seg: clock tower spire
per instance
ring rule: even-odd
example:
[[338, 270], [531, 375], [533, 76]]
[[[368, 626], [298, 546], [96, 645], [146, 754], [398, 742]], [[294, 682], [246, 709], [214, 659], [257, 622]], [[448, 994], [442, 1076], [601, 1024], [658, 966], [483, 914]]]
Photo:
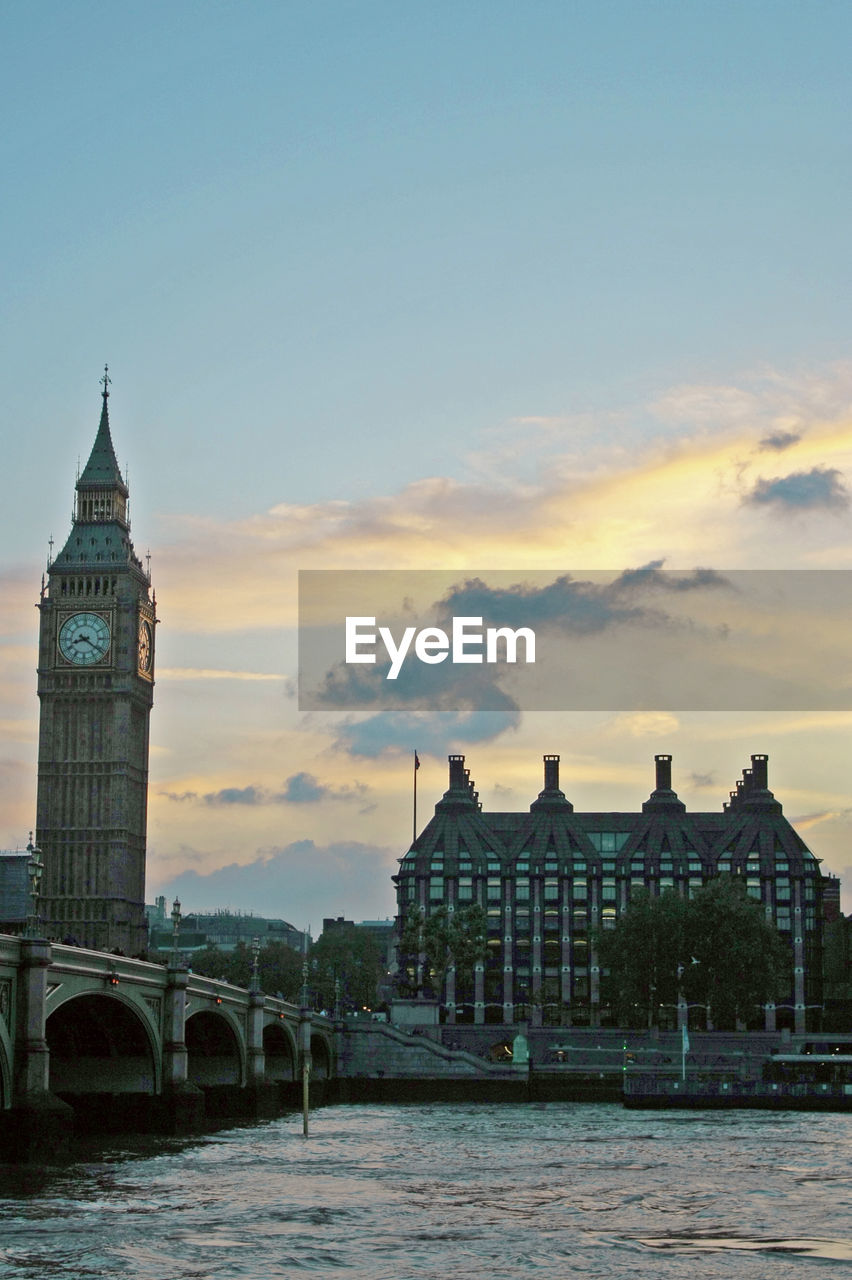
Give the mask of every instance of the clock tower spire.
[[118, 466], [110, 432], [108, 403], [111, 380], [105, 366], [100, 421], [89, 459], [78, 479], [71, 532], [61, 552], [48, 564], [48, 581], [41, 594], [38, 687], [40, 708], [37, 840], [45, 855], [40, 912], [47, 935], [72, 938], [82, 945], [137, 955], [146, 945], [144, 902], [149, 720], [153, 697], [155, 608], [149, 575], [136, 555], [130, 538], [129, 491]]

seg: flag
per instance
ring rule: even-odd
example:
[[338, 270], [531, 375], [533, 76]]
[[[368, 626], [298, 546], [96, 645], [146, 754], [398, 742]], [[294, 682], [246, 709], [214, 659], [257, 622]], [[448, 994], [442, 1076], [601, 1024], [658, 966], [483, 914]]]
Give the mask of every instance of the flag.
[[690, 1046], [687, 1027], [684, 1023], [682, 1027], [682, 1051], [685, 1055], [689, 1050]]
[[420, 763], [418, 755], [416, 749], [414, 755], [414, 768], [416, 772], [420, 767]]

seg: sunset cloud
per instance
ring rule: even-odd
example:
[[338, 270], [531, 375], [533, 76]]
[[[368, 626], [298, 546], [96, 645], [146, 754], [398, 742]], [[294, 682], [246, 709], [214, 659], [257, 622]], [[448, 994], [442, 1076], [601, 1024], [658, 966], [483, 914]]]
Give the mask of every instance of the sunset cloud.
[[848, 509], [850, 500], [848, 488], [839, 470], [835, 468], [815, 467], [806, 472], [796, 472], [772, 480], [760, 479], [745, 501], [755, 504], [773, 505], [780, 510], [795, 511], [821, 509], [834, 511]]
[[160, 884], [159, 890], [169, 898], [179, 895], [183, 903], [192, 903], [194, 910], [215, 909], [223, 904], [234, 910], [261, 912], [268, 903], [286, 903], [286, 917], [300, 927], [311, 922], [315, 936], [321, 929], [321, 920], [310, 921], [307, 913], [317, 901], [325, 902], [328, 916], [341, 914], [357, 920], [377, 915], [376, 883], [383, 887], [378, 904], [386, 916], [395, 913], [389, 874], [398, 854], [381, 846], [353, 841], [340, 841], [322, 845], [311, 839], [301, 839], [282, 846], [258, 851], [258, 855], [246, 864], [233, 863], [208, 871], [186, 870]]
[[199, 793], [194, 791], [175, 792], [160, 790], [157, 794], [165, 799], [181, 803], [200, 803], [210, 806], [226, 806], [307, 805], [333, 801], [352, 801], [363, 802], [369, 794], [369, 787], [359, 783], [337, 787], [322, 783], [311, 773], [303, 771], [289, 776], [279, 791], [260, 785], [249, 785], [241, 787], [224, 787], [212, 792]]
[[[282, 503], [247, 520], [230, 523], [170, 518], [162, 533], [167, 544], [158, 554], [158, 589], [168, 601], [170, 628], [206, 628], [211, 634], [239, 628], [276, 630], [296, 626], [296, 571], [309, 568], [504, 569], [626, 568], [665, 558], [668, 568], [687, 570], [699, 565], [727, 568], [801, 564], [835, 553], [836, 527], [820, 523], [819, 516], [835, 517], [849, 505], [845, 476], [852, 473], [852, 411], [830, 419], [817, 417], [816, 409], [837, 408], [838, 393], [806, 383], [799, 415], [792, 414], [793, 386], [767, 383], [758, 391], [732, 388], [681, 388], [654, 405], [662, 434], [629, 448], [590, 450], [580, 464], [574, 453], [551, 452], [535, 482], [507, 486], [494, 477], [462, 481], [445, 476], [420, 479], [390, 495], [346, 502]], [[763, 530], [753, 525], [753, 516], [780, 510], [802, 510], [811, 520], [803, 542], [801, 531], [774, 531], [770, 558]], [[765, 478], [757, 468], [771, 439], [795, 455], [797, 467], [786, 476]], [[264, 672], [216, 674], [212, 663], [204, 678], [263, 678]], [[674, 415], [681, 429], [675, 439], [662, 429], [666, 415]], [[222, 609], [221, 580], [228, 579], [228, 609]], [[554, 446], [550, 430], [542, 447]]]
[[781, 452], [791, 447], [801, 439], [801, 433], [779, 430], [761, 439], [760, 444], [761, 449]]

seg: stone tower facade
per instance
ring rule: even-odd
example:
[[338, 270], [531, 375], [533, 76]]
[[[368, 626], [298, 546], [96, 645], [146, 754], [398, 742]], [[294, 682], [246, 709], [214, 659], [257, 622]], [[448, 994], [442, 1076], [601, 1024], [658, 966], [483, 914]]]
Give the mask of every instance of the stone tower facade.
[[84, 946], [136, 955], [146, 947], [144, 902], [149, 738], [149, 720], [153, 697], [156, 606], [149, 575], [136, 555], [130, 537], [129, 492], [118, 467], [110, 433], [108, 405], [110, 379], [104, 371], [102, 415], [90, 457], [77, 482], [72, 529], [63, 550], [48, 564], [47, 583], [41, 585], [38, 683], [40, 706], [37, 811], [37, 840], [45, 858], [39, 912], [45, 936], [72, 939]]

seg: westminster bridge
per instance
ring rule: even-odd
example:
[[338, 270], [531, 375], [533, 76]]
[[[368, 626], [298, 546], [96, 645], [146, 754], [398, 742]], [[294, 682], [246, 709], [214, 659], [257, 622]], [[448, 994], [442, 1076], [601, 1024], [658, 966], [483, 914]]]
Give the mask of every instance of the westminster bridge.
[[298, 1089], [297, 1082], [308, 1073], [314, 1082], [332, 1079], [337, 1073], [333, 1022], [259, 991], [248, 991], [189, 971], [39, 939], [0, 935], [0, 1147], [12, 1156], [30, 1145], [53, 1147], [64, 1128], [73, 1128], [72, 1112], [60, 1099], [71, 1099], [76, 1114], [116, 1105], [122, 1098], [148, 1114], [155, 1125], [174, 1132], [194, 1125], [207, 1109], [227, 1114], [264, 1115]]

